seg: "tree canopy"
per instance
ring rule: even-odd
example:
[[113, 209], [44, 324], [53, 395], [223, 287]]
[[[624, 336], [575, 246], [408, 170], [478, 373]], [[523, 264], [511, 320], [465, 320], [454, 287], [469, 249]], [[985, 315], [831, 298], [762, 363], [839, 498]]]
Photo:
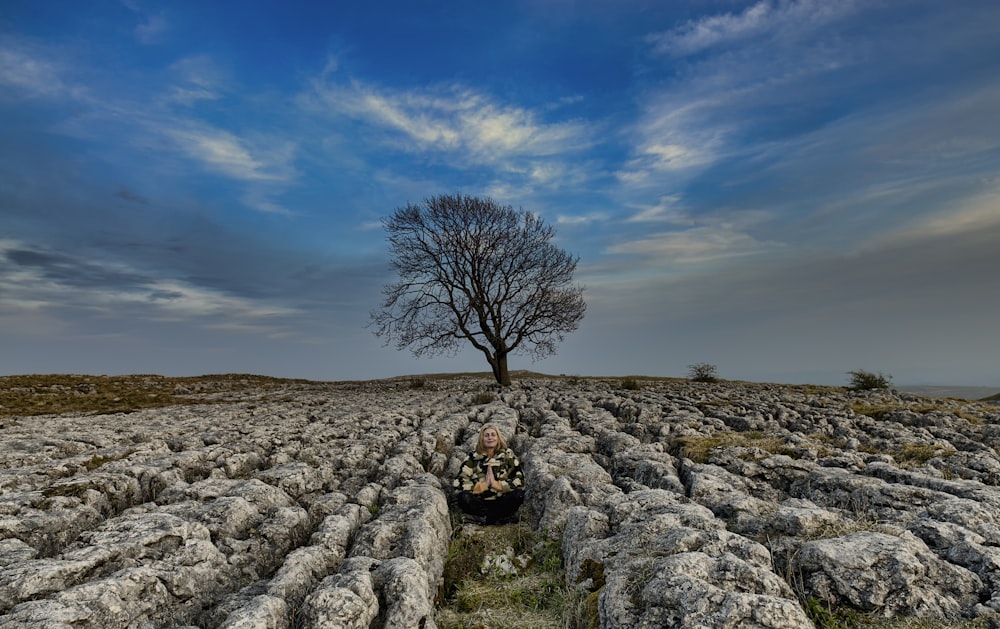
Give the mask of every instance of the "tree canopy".
[[535, 214], [499, 204], [495, 200], [455, 194], [432, 197], [419, 204], [406, 204], [383, 221], [392, 255], [392, 267], [398, 274], [398, 281], [384, 286], [382, 307], [370, 314], [375, 334], [403, 349], [408, 348], [416, 355], [456, 352], [466, 341], [485, 355], [498, 384], [509, 386], [508, 354], [523, 353], [539, 358], [553, 354], [566, 333], [576, 330], [585, 313], [583, 288], [572, 283], [578, 259], [553, 244], [554, 230]]

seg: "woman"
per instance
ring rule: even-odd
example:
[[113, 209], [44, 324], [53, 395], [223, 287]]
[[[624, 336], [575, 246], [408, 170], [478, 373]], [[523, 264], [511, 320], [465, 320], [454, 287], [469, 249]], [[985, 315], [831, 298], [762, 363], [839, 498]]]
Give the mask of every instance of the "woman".
[[466, 516], [466, 520], [482, 524], [504, 524], [518, 521], [516, 513], [524, 498], [524, 480], [519, 460], [513, 451], [508, 446], [500, 432], [494, 425], [487, 424], [480, 431], [475, 452], [463, 464], [459, 475], [452, 484], [458, 491], [458, 504]]

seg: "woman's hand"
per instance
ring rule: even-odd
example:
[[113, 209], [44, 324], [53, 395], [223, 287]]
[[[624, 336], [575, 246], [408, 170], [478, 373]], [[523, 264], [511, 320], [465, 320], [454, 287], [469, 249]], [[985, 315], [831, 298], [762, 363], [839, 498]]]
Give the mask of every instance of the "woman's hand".
[[496, 480], [493, 471], [493, 467], [489, 466], [487, 469], [486, 482], [488, 484], [489, 488], [497, 492], [501, 492], [503, 488], [500, 482]]
[[489, 487], [486, 481], [480, 481], [475, 483], [472, 489], [472, 494], [480, 494], [486, 491]]

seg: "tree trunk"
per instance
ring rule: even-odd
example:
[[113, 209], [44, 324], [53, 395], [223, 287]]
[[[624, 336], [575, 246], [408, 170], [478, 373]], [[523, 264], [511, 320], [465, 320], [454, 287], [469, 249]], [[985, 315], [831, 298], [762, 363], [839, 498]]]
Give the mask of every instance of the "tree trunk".
[[511, 382], [508, 370], [507, 353], [501, 352], [492, 353], [485, 349], [482, 350], [491, 368], [494, 378], [500, 387], [511, 386]]
[[494, 374], [499, 384], [504, 387], [512, 386], [508, 368], [507, 354], [498, 354], [496, 361], [496, 365], [494, 370]]

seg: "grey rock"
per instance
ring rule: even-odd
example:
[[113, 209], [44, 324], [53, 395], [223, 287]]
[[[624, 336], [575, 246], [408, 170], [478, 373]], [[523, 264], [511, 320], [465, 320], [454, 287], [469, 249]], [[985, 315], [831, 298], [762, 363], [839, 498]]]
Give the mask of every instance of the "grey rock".
[[922, 541], [907, 533], [900, 537], [872, 532], [860, 532], [842, 537], [808, 542], [802, 547], [794, 568], [800, 572], [807, 588], [821, 599], [833, 603], [845, 602], [867, 612], [877, 612], [888, 617], [899, 615], [953, 619], [962, 617], [962, 610], [976, 604], [983, 585], [979, 578], [970, 571], [942, 560], [935, 556]]
[[218, 625], [218, 629], [288, 629], [292, 626], [290, 618], [292, 613], [287, 603], [283, 598], [265, 595], [253, 597], [244, 605], [232, 611], [222, 623]]
[[371, 573], [371, 568], [378, 565], [379, 561], [365, 557], [356, 557], [346, 561], [339, 572], [324, 579], [305, 600], [300, 611], [300, 628], [305, 629], [321, 629], [329, 627], [342, 627], [346, 629], [368, 629], [379, 614], [380, 608]]
[[419, 563], [408, 557], [397, 557], [381, 563], [373, 573], [374, 580], [381, 592], [382, 605], [385, 610], [384, 626], [405, 629], [436, 629], [433, 600], [435, 590], [430, 587], [432, 580]]
[[26, 543], [16, 538], [9, 538], [0, 541], [0, 568], [13, 564], [28, 561], [35, 558], [38, 554], [36, 550]]
[[652, 577], [641, 590], [643, 612], [639, 617], [639, 626], [763, 628], [782, 629], [810, 629], [814, 626], [797, 602], [788, 584], [768, 568], [745, 561], [730, 553], [710, 554], [703, 552], [683, 552], [654, 563]]

